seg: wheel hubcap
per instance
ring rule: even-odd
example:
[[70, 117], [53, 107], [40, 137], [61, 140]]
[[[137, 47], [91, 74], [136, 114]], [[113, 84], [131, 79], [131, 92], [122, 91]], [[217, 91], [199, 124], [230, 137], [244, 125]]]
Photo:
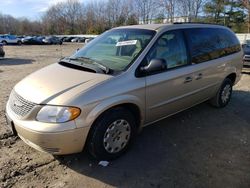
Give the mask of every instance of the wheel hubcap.
[[231, 87], [229, 84], [225, 86], [222, 92], [221, 97], [223, 103], [225, 103], [229, 100], [231, 93]]
[[110, 124], [104, 135], [103, 144], [106, 151], [110, 153], [116, 153], [122, 150], [127, 144], [130, 138], [131, 130], [129, 123], [125, 120], [122, 119], [114, 121], [112, 124]]

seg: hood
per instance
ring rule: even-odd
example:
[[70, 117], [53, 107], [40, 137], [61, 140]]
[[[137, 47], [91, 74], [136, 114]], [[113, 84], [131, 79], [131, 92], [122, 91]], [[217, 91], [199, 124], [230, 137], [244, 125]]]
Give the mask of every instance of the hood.
[[83, 92], [89, 89], [97, 84], [102, 82], [112, 77], [111, 75], [100, 74], [96, 73], [92, 73], [70, 68], [60, 65], [57, 63], [48, 66], [44, 68], [33, 73], [25, 78], [16, 85], [14, 89], [17, 93], [25, 99], [29, 101], [33, 102], [37, 104], [51, 104], [51, 101], [58, 105], [62, 105], [71, 100], [81, 92]]

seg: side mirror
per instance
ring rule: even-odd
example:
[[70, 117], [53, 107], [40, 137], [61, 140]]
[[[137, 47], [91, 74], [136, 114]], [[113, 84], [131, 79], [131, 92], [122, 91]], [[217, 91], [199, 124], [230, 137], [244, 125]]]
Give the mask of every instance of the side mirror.
[[152, 59], [147, 66], [141, 67], [140, 70], [141, 74], [145, 75], [147, 74], [151, 74], [161, 72], [167, 69], [167, 62], [163, 59]]

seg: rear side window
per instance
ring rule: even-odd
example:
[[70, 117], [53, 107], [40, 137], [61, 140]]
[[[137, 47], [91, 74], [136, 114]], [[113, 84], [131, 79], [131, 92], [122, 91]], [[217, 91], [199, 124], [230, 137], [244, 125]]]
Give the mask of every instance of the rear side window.
[[220, 28], [195, 28], [191, 29], [187, 29], [186, 32], [188, 36], [190, 51], [191, 51], [191, 55], [192, 63], [199, 63], [215, 59], [238, 52], [241, 50], [240, 45], [237, 39], [229, 30]]

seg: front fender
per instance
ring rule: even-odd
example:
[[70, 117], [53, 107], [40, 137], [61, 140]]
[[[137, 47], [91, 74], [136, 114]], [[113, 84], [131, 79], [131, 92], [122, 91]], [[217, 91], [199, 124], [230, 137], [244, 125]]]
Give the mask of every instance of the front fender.
[[131, 95], [122, 95], [120, 96], [113, 97], [102, 101], [94, 107], [86, 117], [85, 121], [87, 125], [92, 125], [97, 118], [104, 112], [109, 109], [116, 106], [124, 104], [131, 104], [135, 105], [139, 108], [140, 112], [141, 120], [141, 125], [144, 121], [145, 115], [145, 105], [142, 100], [135, 96]]

